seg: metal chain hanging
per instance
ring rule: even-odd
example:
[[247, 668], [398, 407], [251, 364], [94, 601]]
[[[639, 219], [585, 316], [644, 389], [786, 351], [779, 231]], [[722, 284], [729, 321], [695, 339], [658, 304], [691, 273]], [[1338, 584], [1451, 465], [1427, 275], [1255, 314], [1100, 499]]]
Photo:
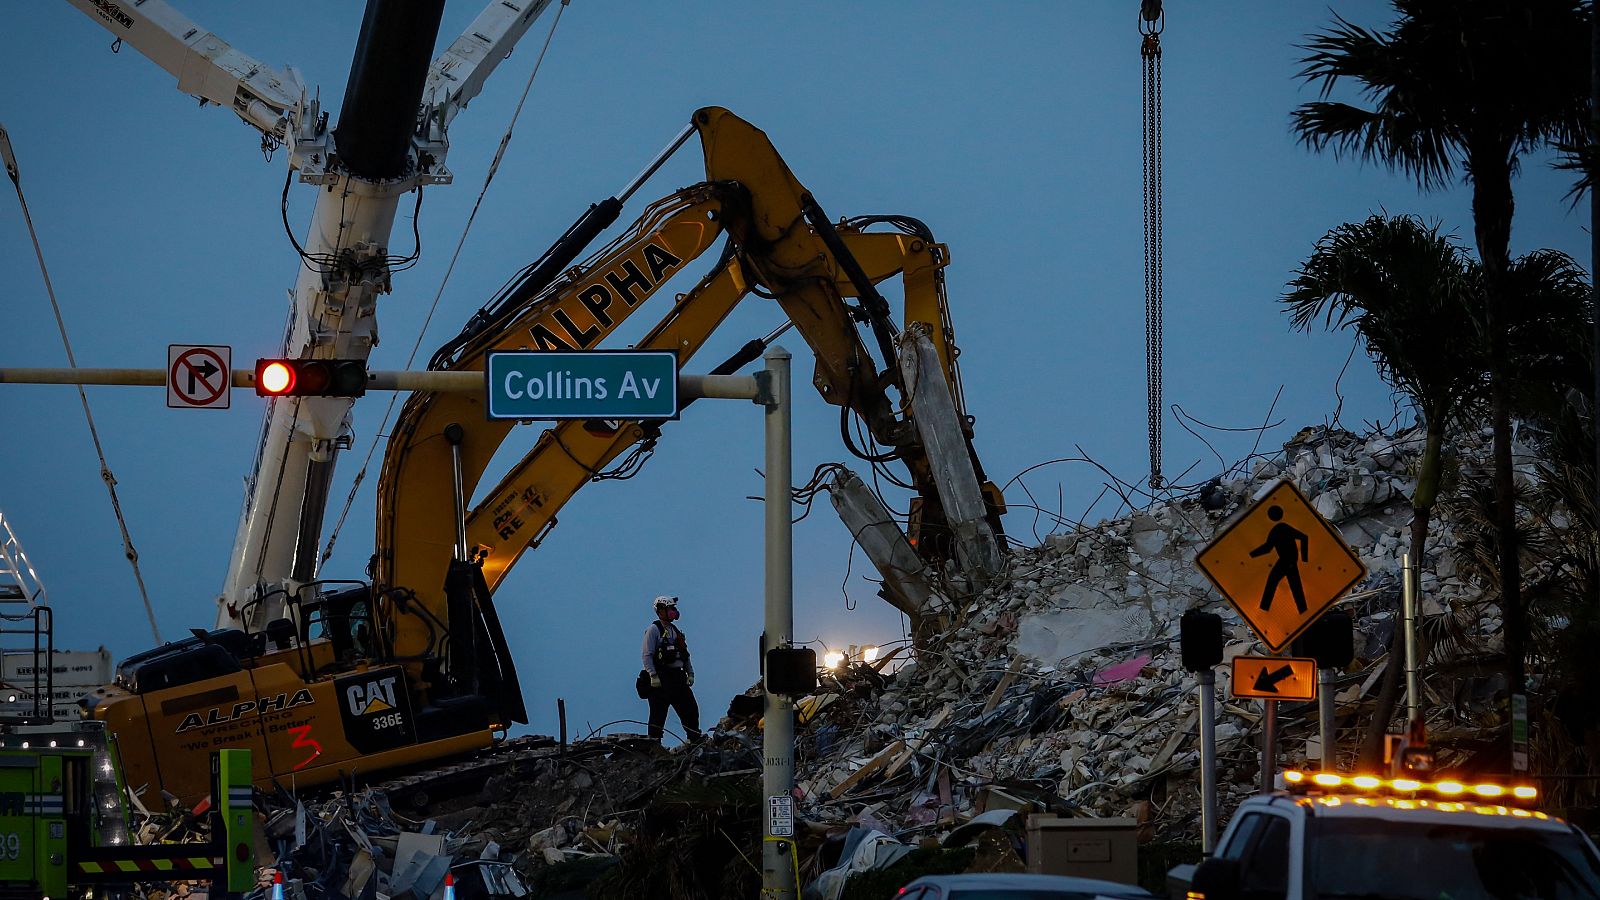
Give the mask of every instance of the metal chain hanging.
[[1142, 103], [1145, 311], [1145, 325], [1150, 468], [1149, 485], [1152, 490], [1163, 487], [1161, 443], [1163, 416], [1162, 385], [1163, 329], [1161, 83], [1161, 56], [1160, 35], [1164, 25], [1161, 0], [1142, 0], [1139, 23], [1142, 65]]

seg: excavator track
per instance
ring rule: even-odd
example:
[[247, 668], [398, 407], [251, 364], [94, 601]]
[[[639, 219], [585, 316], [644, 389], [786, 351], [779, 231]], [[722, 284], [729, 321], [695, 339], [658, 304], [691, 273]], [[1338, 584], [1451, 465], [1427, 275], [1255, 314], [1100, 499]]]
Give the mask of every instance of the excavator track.
[[437, 802], [481, 791], [492, 777], [519, 763], [558, 759], [579, 760], [609, 755], [618, 751], [637, 752], [659, 752], [657, 743], [640, 734], [623, 733], [590, 738], [564, 744], [548, 735], [530, 735], [507, 739], [488, 749], [445, 765], [410, 772], [367, 785], [386, 794], [397, 808], [411, 812], [426, 812]]

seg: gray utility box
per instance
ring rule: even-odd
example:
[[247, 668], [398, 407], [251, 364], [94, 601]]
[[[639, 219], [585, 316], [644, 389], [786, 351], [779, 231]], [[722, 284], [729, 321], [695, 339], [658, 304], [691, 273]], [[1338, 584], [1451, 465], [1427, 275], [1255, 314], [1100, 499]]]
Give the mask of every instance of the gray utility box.
[[1136, 884], [1138, 880], [1136, 822], [1133, 818], [1062, 818], [1051, 815], [1033, 814], [1027, 819], [1027, 852], [1028, 872], [1094, 878], [1127, 884]]

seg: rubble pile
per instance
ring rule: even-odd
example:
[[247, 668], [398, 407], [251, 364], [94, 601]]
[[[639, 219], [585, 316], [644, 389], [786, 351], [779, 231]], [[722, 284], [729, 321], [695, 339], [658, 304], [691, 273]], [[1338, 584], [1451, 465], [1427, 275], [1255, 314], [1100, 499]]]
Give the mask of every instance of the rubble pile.
[[759, 772], [759, 755], [750, 742], [735, 735], [718, 740], [718, 747], [696, 746], [669, 752], [638, 734], [613, 734], [562, 745], [544, 736], [521, 739], [498, 754], [468, 765], [477, 782], [449, 769], [364, 787], [352, 787], [311, 798], [258, 793], [257, 807], [266, 811], [258, 897], [269, 897], [273, 872], [284, 871], [288, 897], [442, 898], [445, 873], [452, 873], [459, 898], [545, 896], [551, 893], [550, 873], [558, 868], [576, 871], [581, 886], [617, 862], [620, 852], [641, 841], [645, 814], [669, 787], [730, 781]]
[[[1200, 801], [1197, 684], [1179, 663], [1178, 620], [1190, 608], [1220, 613], [1229, 635], [1228, 656], [1262, 651], [1249, 630], [1193, 564], [1195, 554], [1268, 483], [1290, 478], [1363, 560], [1370, 575], [1341, 605], [1357, 619], [1357, 662], [1336, 682], [1342, 755], [1348, 764], [1371, 710], [1398, 608], [1401, 556], [1409, 548], [1410, 498], [1423, 437], [1418, 430], [1363, 436], [1322, 426], [1302, 431], [1274, 458], [1257, 458], [1186, 494], [1156, 500], [1123, 516], [1049, 535], [1037, 547], [1013, 549], [1002, 573], [979, 595], [960, 603], [947, 627], [874, 663], [856, 663], [825, 675], [818, 693], [800, 702], [797, 755], [798, 871], [814, 896], [839, 897], [849, 873], [829, 867], [880, 868], [902, 858], [912, 844], [946, 842], [978, 827], [1018, 827], [1010, 811], [1134, 818], [1141, 841], [1198, 842]], [[525, 738], [470, 790], [415, 779], [335, 792], [312, 802], [285, 794], [260, 799], [269, 811], [263, 863], [288, 872], [291, 897], [442, 897], [444, 872], [454, 872], [461, 898], [543, 896], [589, 884], [590, 896], [631, 896], [643, 877], [672, 897], [744, 894], [756, 872], [746, 853], [759, 853], [760, 704], [759, 686], [737, 699], [707, 743], [665, 751], [635, 735], [615, 735], [559, 746], [550, 738]], [[1499, 614], [1451, 553], [1460, 539], [1450, 512], [1440, 506], [1430, 535], [1421, 583], [1424, 632], [1456, 659], [1498, 652]], [[1231, 700], [1225, 682], [1217, 686], [1219, 781], [1223, 816], [1259, 785], [1259, 705]], [[1492, 702], [1504, 681], [1468, 670], [1428, 674], [1432, 733], [1477, 734], [1496, 726]], [[1319, 757], [1314, 703], [1279, 706], [1282, 760]], [[1453, 437], [1454, 464], [1469, 478], [1487, 477], [1488, 436], [1475, 433]], [[992, 868], [1019, 867], [1021, 859], [999, 838]]]
[[[1343, 754], [1352, 756], [1382, 667], [1399, 597], [1401, 557], [1409, 548], [1410, 496], [1423, 437], [1419, 430], [1361, 437], [1338, 429], [1312, 428], [1297, 434], [1278, 458], [1258, 460], [1249, 472], [1217, 479], [1187, 497], [1157, 501], [1124, 517], [1051, 535], [1039, 547], [1013, 550], [1005, 575], [965, 606], [957, 622], [890, 677], [864, 681], [849, 672], [836, 681], [842, 700], [826, 707], [807, 733], [811, 752], [799, 775], [805, 812], [822, 823], [861, 825], [904, 837], [938, 830], [990, 809], [1009, 808], [1083, 816], [1133, 816], [1146, 839], [1199, 840], [1199, 802], [1196, 680], [1181, 668], [1177, 636], [1180, 616], [1191, 608], [1221, 613], [1231, 636], [1227, 657], [1263, 649], [1193, 563], [1196, 552], [1266, 484], [1289, 477], [1362, 558], [1370, 575], [1341, 605], [1358, 619], [1357, 664], [1337, 682]], [[1499, 614], [1455, 565], [1453, 522], [1441, 514], [1428, 537], [1421, 610], [1426, 626], [1454, 638], [1457, 653], [1490, 653], [1499, 645]], [[1259, 705], [1233, 700], [1219, 678], [1217, 731], [1223, 815], [1259, 785]], [[1437, 678], [1429, 689], [1445, 692], [1438, 727], [1485, 725], [1498, 679], [1486, 676], [1465, 683]], [[1279, 704], [1283, 760], [1318, 756], [1315, 704]], [[1487, 435], [1457, 437], [1455, 448], [1464, 472], [1488, 464]]]

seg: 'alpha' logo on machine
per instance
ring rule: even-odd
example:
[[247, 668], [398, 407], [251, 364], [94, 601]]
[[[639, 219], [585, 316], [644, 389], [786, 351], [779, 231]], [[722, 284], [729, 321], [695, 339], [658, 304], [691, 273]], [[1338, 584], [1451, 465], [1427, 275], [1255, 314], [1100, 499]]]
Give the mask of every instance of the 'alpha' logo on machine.
[[292, 694], [285, 692], [272, 696], [240, 701], [229, 707], [219, 706], [210, 708], [203, 716], [200, 712], [190, 712], [182, 721], [176, 730], [179, 734], [195, 728], [231, 723], [252, 714], [258, 715], [278, 712], [313, 703], [314, 699], [310, 690], [301, 688]]
[[[620, 298], [627, 308], [621, 317], [647, 298], [669, 273], [682, 265], [683, 261], [660, 244], [653, 241], [642, 246], [639, 255], [644, 267], [629, 256], [576, 293], [576, 304], [572, 295], [566, 296], [550, 315], [554, 326], [541, 322], [530, 327], [530, 335], [539, 350], [584, 350], [592, 346], [615, 325], [617, 319], [608, 310]], [[572, 314], [580, 305], [597, 324], [582, 329], [573, 321]]]

